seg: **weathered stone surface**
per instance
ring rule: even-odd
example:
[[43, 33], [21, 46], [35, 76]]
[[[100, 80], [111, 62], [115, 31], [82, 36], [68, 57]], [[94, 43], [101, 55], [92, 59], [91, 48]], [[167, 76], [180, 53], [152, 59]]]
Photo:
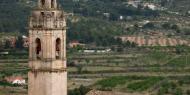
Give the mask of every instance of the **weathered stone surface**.
[[27, 95], [67, 95], [67, 72], [29, 72], [28, 74], [29, 78], [28, 83], [29, 83], [28, 92], [29, 94]]

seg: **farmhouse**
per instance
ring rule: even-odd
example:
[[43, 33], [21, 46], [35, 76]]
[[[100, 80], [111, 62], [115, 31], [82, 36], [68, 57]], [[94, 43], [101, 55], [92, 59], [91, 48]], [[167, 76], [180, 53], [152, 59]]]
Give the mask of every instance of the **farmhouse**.
[[13, 84], [21, 85], [25, 85], [26, 83], [25, 79], [20, 76], [13, 76], [9, 77], [6, 77], [5, 80], [10, 83]]

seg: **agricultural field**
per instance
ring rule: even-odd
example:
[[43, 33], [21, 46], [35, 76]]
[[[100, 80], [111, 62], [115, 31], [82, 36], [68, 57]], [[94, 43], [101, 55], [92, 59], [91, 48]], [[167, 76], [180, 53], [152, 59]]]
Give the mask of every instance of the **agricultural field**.
[[[174, 47], [156, 47], [154, 48], [150, 47], [147, 49], [137, 49], [136, 51], [124, 53], [115, 52], [105, 53], [76, 53], [68, 54], [68, 86], [69, 90], [81, 87], [82, 85], [88, 88], [107, 92], [111, 91], [125, 93], [135, 93], [139, 93], [137, 95], [181, 95], [189, 95], [190, 73], [190, 55], [188, 47], [172, 48]], [[28, 55], [24, 54], [17, 56], [12, 56], [11, 59], [5, 58], [11, 55], [1, 56], [5, 59], [0, 59], [0, 77], [1, 81], [5, 76], [17, 76], [15, 75], [23, 76], [27, 80], [28, 65], [27, 61], [27, 56], [23, 57], [22, 55]], [[26, 86], [17, 87], [6, 84], [1, 83], [0, 90], [1, 95], [5, 95], [13, 93], [19, 93], [13, 95], [26, 95], [27, 91]], [[173, 51], [166, 51], [170, 49]], [[175, 49], [175, 51], [172, 50]]]
[[171, 38], [159, 37], [151, 36], [147, 37], [129, 36], [121, 36], [123, 37], [119, 37], [123, 40], [121, 41], [127, 42], [127, 41], [136, 43], [138, 46], [170, 46], [185, 45], [190, 45], [190, 41], [187, 39]]
[[[189, 95], [190, 88], [189, 90], [189, 76], [173, 77], [175, 76], [167, 77], [160, 77], [162, 76], [157, 77], [149, 76], [150, 77], [138, 76], [116, 76], [118, 77], [113, 77], [104, 79], [99, 81], [95, 84], [95, 86], [97, 89], [106, 90], [113, 90], [125, 92], [137, 92], [152, 95], [185, 95]], [[187, 89], [184, 89], [185, 88]]]

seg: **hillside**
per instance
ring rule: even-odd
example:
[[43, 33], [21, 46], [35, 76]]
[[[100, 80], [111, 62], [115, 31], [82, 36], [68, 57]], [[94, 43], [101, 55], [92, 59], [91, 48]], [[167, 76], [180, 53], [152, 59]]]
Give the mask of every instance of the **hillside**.
[[18, 2], [18, 0], [1, 0], [0, 3], [0, 31], [3, 32], [15, 32], [17, 31], [21, 32], [25, 31], [26, 26], [27, 22], [27, 18], [30, 10], [31, 8], [32, 7], [24, 4], [26, 3]]
[[[95, 43], [98, 45], [108, 46], [111, 45], [115, 45], [120, 42], [116, 40], [112, 44], [106, 43], [114, 40], [115, 36], [126, 35], [145, 35], [145, 31], [161, 31], [165, 33], [165, 35], [172, 35], [177, 36], [190, 35], [186, 32], [190, 29], [188, 27], [189, 23], [188, 22], [189, 18], [185, 16], [173, 14], [173, 11], [181, 11], [183, 8], [186, 13], [189, 8], [188, 3], [190, 3], [188, 0], [161, 0], [157, 1], [153, 0], [142, 0], [139, 6], [135, 7], [129, 4], [128, 0], [124, 1], [125, 0], [59, 0], [61, 8], [68, 13], [74, 13], [74, 17], [69, 15], [68, 20], [68, 35], [69, 41], [74, 40], [78, 40], [84, 43]], [[0, 3], [0, 32], [20, 32], [27, 35], [27, 28], [28, 18], [32, 9], [34, 8], [37, 0], [1, 0]], [[168, 10], [161, 11], [159, 10], [152, 10], [143, 6], [144, 3], [151, 3], [158, 5], [162, 5], [164, 7], [168, 8]], [[163, 29], [165, 28], [161, 26], [165, 24], [170, 24], [169, 28]], [[144, 21], [150, 22], [142, 28]], [[168, 21], [170, 23], [164, 23]], [[173, 28], [171, 27], [177, 25]], [[170, 17], [170, 19], [167, 18]]]
[[171, 2], [168, 2], [165, 6], [169, 8], [170, 10], [178, 12], [187, 13], [189, 10], [190, 12], [190, 5], [189, 7], [190, 1], [188, 0], [168, 0]]

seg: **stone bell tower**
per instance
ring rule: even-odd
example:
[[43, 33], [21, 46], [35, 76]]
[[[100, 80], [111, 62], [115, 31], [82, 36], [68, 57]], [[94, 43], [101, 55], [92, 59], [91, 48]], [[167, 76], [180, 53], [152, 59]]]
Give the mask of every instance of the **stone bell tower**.
[[29, 23], [29, 38], [30, 42], [29, 47], [29, 66], [30, 70], [28, 74], [28, 95], [67, 95], [67, 82], [66, 51], [66, 26], [65, 13], [57, 8], [57, 0], [38, 0], [38, 5], [32, 12]]

